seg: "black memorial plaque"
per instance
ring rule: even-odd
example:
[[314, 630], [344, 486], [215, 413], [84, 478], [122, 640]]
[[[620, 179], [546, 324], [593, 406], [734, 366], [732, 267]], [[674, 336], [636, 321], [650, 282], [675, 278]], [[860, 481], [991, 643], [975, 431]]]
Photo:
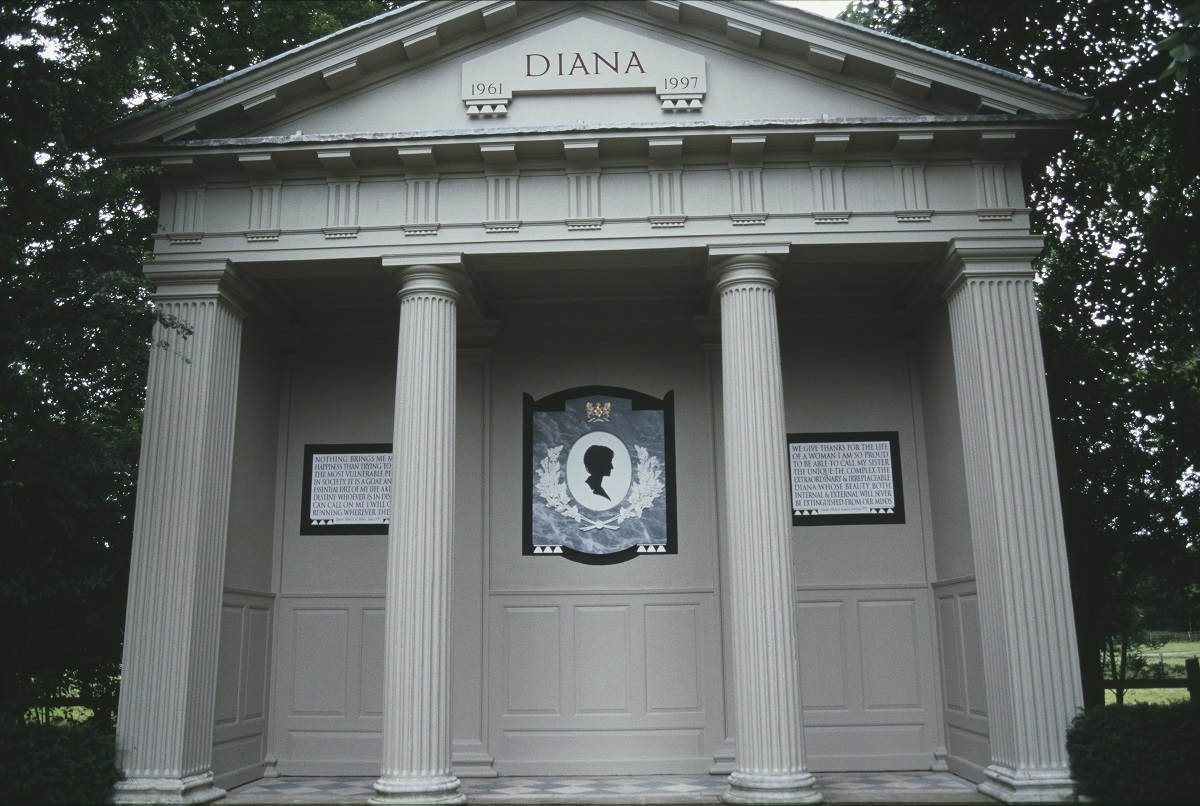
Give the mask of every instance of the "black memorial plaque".
[[524, 556], [558, 556], [588, 564], [612, 564], [644, 555], [676, 554], [673, 395], [670, 391], [661, 399], [617, 387], [591, 386], [568, 389], [535, 401], [529, 394], [524, 396]]
[[898, 432], [837, 432], [788, 434], [788, 447], [793, 525], [899, 524], [905, 521], [899, 450]]
[[390, 516], [392, 465], [392, 446], [388, 444], [316, 444], [305, 446], [304, 471], [300, 533], [306, 535], [387, 535]]

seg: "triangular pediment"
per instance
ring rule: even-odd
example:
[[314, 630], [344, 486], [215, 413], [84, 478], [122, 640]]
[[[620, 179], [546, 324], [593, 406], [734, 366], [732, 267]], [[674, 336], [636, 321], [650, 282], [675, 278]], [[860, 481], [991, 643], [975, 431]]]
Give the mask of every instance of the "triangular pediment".
[[532, 131], [810, 122], [816, 124], [990, 117], [997, 120], [1074, 117], [1088, 109], [1087, 99], [925, 48], [775, 4], [672, 1], [550, 2], [416, 2], [192, 91], [129, 118], [112, 129], [112, 140], [123, 145], [209, 141], [279, 142], [283, 138], [336, 142], [403, 133], [471, 135]]

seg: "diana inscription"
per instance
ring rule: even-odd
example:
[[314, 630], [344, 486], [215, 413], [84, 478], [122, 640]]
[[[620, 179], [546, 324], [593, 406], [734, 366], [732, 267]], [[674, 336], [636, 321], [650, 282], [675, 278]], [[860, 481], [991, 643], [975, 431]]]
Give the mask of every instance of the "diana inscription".
[[620, 92], [644, 91], [657, 93], [664, 111], [693, 111], [701, 109], [706, 91], [705, 62], [701, 55], [592, 20], [576, 19], [465, 63], [462, 69], [462, 99], [470, 116], [505, 116], [515, 95], [526, 94]]

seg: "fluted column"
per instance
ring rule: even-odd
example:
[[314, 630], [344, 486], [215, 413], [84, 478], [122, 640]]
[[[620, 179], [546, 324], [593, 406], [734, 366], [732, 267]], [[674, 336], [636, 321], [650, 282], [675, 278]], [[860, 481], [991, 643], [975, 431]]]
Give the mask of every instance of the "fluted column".
[[822, 800], [804, 763], [800, 684], [795, 625], [795, 595], [792, 563], [783, 396], [775, 297], [777, 263], [767, 254], [785, 252], [787, 247], [769, 247], [752, 254], [721, 254], [725, 250], [710, 249], [721, 313], [725, 477], [728, 505], [728, 546], [736, 736], [735, 770], [721, 799], [727, 803], [812, 803]]
[[999, 241], [961, 239], [952, 243], [946, 264], [951, 273], [948, 298], [965, 459], [982, 634], [992, 757], [981, 792], [1009, 802], [1044, 802], [1074, 797], [1064, 733], [1082, 703], [1082, 697], [1066, 554], [1030, 261], [1041, 249], [1041, 238], [1012, 238]]
[[394, 271], [400, 283], [400, 316], [393, 440], [393, 479], [387, 577], [382, 768], [371, 803], [445, 804], [466, 802], [452, 771], [449, 690], [449, 631], [455, 454], [457, 277], [462, 273], [458, 256], [425, 256], [417, 260], [385, 257], [385, 266]]
[[191, 330], [187, 336], [156, 323], [150, 360], [142, 437], [118, 717], [117, 746], [125, 780], [117, 785], [113, 799], [119, 803], [202, 803], [222, 797], [211, 772], [220, 608], [223, 584], [242, 317], [239, 300], [245, 296], [226, 262], [221, 261], [174, 268], [155, 263], [156, 306]]

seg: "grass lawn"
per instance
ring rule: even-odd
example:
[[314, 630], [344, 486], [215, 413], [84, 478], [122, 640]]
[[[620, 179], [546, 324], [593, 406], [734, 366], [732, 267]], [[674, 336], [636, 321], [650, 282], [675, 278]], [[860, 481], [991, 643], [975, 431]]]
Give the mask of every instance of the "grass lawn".
[[[1124, 700], [1125, 704], [1168, 704], [1187, 701], [1190, 693], [1185, 689], [1139, 689], [1126, 691]], [[1116, 703], [1115, 694], [1112, 690], [1105, 690], [1105, 705], [1111, 705]]]
[[[1161, 652], [1163, 662], [1181, 679], [1184, 675], [1184, 663], [1186, 658], [1200, 656], [1200, 641], [1175, 641], [1166, 644], [1161, 648], [1145, 654], [1154, 661]], [[1187, 701], [1189, 697], [1187, 689], [1139, 689], [1126, 691], [1125, 704], [1147, 703], [1154, 704], [1164, 704]], [[1115, 704], [1115, 692], [1106, 689], [1105, 696], [1105, 704]]]

